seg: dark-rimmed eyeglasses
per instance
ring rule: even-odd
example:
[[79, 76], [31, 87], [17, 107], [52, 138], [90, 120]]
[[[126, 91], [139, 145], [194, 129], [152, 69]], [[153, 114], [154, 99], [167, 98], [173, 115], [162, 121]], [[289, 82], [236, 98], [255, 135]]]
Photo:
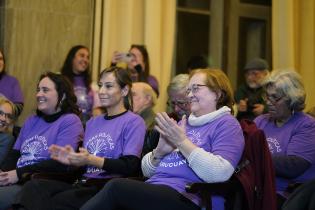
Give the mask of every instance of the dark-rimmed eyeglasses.
[[189, 101], [185, 100], [177, 100], [173, 101], [169, 100], [167, 103], [167, 105], [173, 108], [174, 107], [177, 105], [179, 107], [183, 109], [183, 107], [187, 106], [189, 103]]
[[6, 113], [2, 110], [0, 110], [0, 116], [7, 118], [5, 119], [13, 120], [14, 118], [13, 114], [9, 113]]
[[275, 104], [279, 102], [284, 96], [280, 96], [272, 95], [264, 94], [263, 97], [264, 100], [267, 101], [272, 102], [270, 103]]
[[194, 94], [198, 92], [200, 88], [201, 87], [206, 86], [208, 85], [198, 84], [193, 84], [192, 86], [187, 88], [186, 91], [186, 95], [187, 97], [190, 93], [191, 91], [193, 95]]

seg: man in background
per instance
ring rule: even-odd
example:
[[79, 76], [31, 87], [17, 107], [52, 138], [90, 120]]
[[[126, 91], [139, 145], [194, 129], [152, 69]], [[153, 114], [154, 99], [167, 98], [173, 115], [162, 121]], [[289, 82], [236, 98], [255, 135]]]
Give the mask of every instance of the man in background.
[[265, 78], [269, 73], [269, 66], [267, 62], [263, 59], [259, 58], [255, 58], [248, 62], [244, 68], [245, 74], [246, 83], [240, 86], [237, 90], [235, 94], [235, 98], [237, 105], [237, 120], [246, 119], [252, 120], [257, 116], [267, 112], [267, 108], [265, 102], [263, 98], [264, 91], [262, 87], [262, 83]]

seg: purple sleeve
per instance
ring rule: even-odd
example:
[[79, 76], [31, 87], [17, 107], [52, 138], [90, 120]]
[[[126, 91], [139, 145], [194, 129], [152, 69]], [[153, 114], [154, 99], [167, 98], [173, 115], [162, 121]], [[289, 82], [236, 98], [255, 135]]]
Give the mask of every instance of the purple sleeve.
[[61, 146], [70, 145], [75, 149], [78, 147], [78, 143], [81, 139], [82, 141], [83, 133], [83, 128], [82, 124], [80, 120], [76, 115], [72, 114], [68, 114], [65, 118], [63, 122], [61, 127], [59, 129], [58, 135], [57, 135], [55, 143], [56, 144]]
[[33, 121], [35, 116], [32, 116], [28, 118], [24, 123], [19, 133], [19, 135], [14, 145], [13, 149], [18, 150], [20, 150], [21, 146], [22, 145], [25, 138], [24, 135], [25, 131], [29, 130], [30, 125], [31, 127], [32, 121]]
[[212, 140], [212, 147], [211, 152], [216, 155], [219, 155], [230, 162], [235, 168], [241, 157], [244, 148], [244, 144], [245, 144], [242, 130], [238, 122], [235, 120], [229, 119], [231, 120], [227, 120], [223, 121], [219, 124], [218, 125]]
[[134, 155], [138, 157], [140, 157], [142, 150], [144, 139], [146, 129], [144, 121], [140, 117], [136, 116], [138, 117], [131, 122], [130, 122], [124, 131], [124, 146], [123, 155]]
[[303, 118], [305, 122], [300, 122], [298, 126], [295, 130], [288, 145], [287, 151], [287, 155], [295, 155], [299, 157], [301, 157], [313, 164], [315, 163], [315, 120], [308, 118], [307, 119]]
[[19, 82], [15, 77], [14, 79], [15, 81], [13, 86], [13, 90], [12, 90], [14, 94], [13, 93], [13, 97], [12, 102], [17, 103], [24, 103], [23, 95], [22, 92]]

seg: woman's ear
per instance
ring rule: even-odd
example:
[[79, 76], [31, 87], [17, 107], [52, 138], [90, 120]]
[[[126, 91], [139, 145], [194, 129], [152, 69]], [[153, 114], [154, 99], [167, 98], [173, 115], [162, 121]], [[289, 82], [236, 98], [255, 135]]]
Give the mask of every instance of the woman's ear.
[[125, 85], [127, 86], [123, 87], [121, 91], [123, 96], [124, 97], [128, 95], [130, 89], [129, 86]]

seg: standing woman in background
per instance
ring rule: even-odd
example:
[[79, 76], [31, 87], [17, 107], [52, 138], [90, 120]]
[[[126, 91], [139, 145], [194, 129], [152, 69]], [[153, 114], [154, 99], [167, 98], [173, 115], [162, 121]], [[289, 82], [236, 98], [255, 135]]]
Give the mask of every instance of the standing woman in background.
[[[61, 69], [61, 74], [65, 76], [69, 79], [73, 86], [75, 94], [77, 98], [77, 103], [82, 113], [82, 122], [85, 124], [88, 119], [93, 115], [94, 108], [99, 107], [99, 99], [97, 93], [97, 91], [92, 89], [92, 83], [91, 76], [89, 68], [90, 63], [89, 56], [89, 51], [87, 47], [81, 45], [77, 45], [72, 47], [68, 53], [63, 65]], [[97, 109], [95, 109], [95, 116], [97, 113]]]
[[31, 116], [26, 120], [16, 141], [12, 150], [11, 149], [0, 167], [0, 209], [6, 209], [10, 207], [16, 194], [20, 191], [23, 185], [27, 181], [27, 177], [33, 173], [42, 172], [58, 172], [62, 173], [68, 171], [68, 167], [51, 159], [47, 148], [54, 143], [60, 146], [69, 145], [75, 149], [77, 148], [79, 140], [82, 138], [83, 130], [82, 124], [78, 116], [79, 112], [72, 86], [68, 80], [61, 75], [49, 72], [41, 76], [38, 83], [36, 96], [37, 106], [36, 114]]
[[154, 90], [156, 93], [158, 97], [159, 95], [159, 86], [158, 81], [154, 76], [150, 75], [150, 63], [148, 51], [144, 45], [140, 45], [132, 44], [129, 50], [128, 56], [129, 54], [129, 60], [124, 53], [119, 52], [115, 51], [112, 60], [112, 65], [116, 65], [119, 62], [124, 61], [122, 62], [127, 62], [128, 66], [128, 68], [130, 71], [133, 82], [145, 82], [149, 84]]
[[0, 96], [0, 165], [1, 165], [7, 153], [13, 144], [14, 142], [14, 137], [11, 135], [10, 130], [15, 118], [14, 108], [14, 104], [3, 96]]
[[23, 110], [24, 102], [22, 91], [19, 82], [15, 77], [8, 75], [5, 71], [5, 61], [3, 52], [0, 48], [0, 95], [4, 96], [15, 104], [16, 111], [16, 115], [19, 116]]

